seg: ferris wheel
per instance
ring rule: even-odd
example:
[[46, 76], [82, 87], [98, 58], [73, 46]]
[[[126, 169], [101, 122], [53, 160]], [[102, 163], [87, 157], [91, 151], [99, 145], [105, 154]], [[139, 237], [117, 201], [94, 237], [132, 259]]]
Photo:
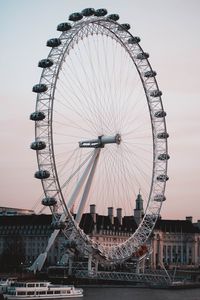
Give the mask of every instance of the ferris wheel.
[[[162, 93], [159, 89], [156, 79], [156, 73], [152, 68], [149, 61], [149, 54], [140, 47], [140, 38], [130, 33], [130, 25], [126, 23], [122, 24], [118, 22], [119, 17], [116, 13], [108, 15], [106, 9], [98, 9], [88, 8], [79, 13], [74, 13], [69, 16], [69, 22], [62, 23], [57, 26], [57, 30], [61, 32], [60, 37], [47, 40], [47, 46], [51, 48], [48, 57], [39, 61], [38, 66], [43, 69], [39, 83], [33, 86], [33, 92], [37, 93], [36, 108], [29, 118], [35, 122], [35, 140], [30, 147], [37, 152], [38, 169], [34, 176], [41, 180], [45, 196], [41, 204], [50, 208], [53, 215], [53, 221], [54, 231], [47, 248], [51, 246], [59, 231], [62, 230], [68, 240], [75, 245], [82, 252], [88, 252], [100, 259], [110, 262], [123, 261], [129, 258], [146, 242], [152, 231], [160, 212], [162, 204], [165, 199], [165, 186], [168, 179], [167, 172], [167, 162], [169, 158], [167, 144], [168, 134], [166, 130], [165, 113], [161, 99]], [[142, 195], [146, 204], [144, 216], [136, 231], [123, 242], [110, 247], [92, 238], [81, 229], [80, 224], [83, 215], [87, 210], [90, 204], [95, 204], [99, 213], [103, 215], [107, 207], [121, 208], [125, 216], [133, 214], [134, 202], [139, 190]]]

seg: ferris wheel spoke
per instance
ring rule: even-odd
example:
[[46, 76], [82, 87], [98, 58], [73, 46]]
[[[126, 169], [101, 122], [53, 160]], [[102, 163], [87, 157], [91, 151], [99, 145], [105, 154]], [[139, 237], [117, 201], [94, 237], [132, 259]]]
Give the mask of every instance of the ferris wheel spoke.
[[[90, 137], [93, 133], [91, 128], [90, 130], [88, 129], [83, 128], [80, 126], [81, 125], [77, 123], [72, 120], [68, 119], [70, 120], [67, 120], [67, 122], [63, 122], [55, 121], [55, 123], [61, 126], [65, 127], [65, 129], [73, 128], [77, 130], [83, 131], [84, 133], [88, 135], [89, 133]], [[58, 114], [59, 116], [63, 116], [59, 113]]]
[[[92, 86], [90, 77], [89, 76], [86, 71], [86, 70], [82, 64], [80, 57], [79, 59], [79, 54], [76, 54], [77, 59], [80, 67], [81, 67], [82, 72], [85, 77], [85, 86], [81, 83], [81, 79], [79, 79], [79, 74], [75, 73], [74, 79], [76, 83], [77, 89], [82, 95], [84, 92], [84, 100], [82, 96], [81, 100], [83, 100], [79, 102], [80, 105], [84, 107], [85, 105], [87, 109], [88, 109], [87, 114], [89, 113], [89, 119], [93, 119], [96, 115], [97, 110], [95, 106], [94, 107], [93, 94], [94, 93], [97, 100], [98, 98], [98, 97], [95, 89], [91, 90], [91, 86]], [[73, 64], [73, 69], [77, 70], [76, 69]], [[81, 53], [81, 51], [78, 52]], [[86, 88], [87, 85], [87, 90]]]
[[[123, 132], [123, 137], [125, 137], [125, 140], [132, 137], [133, 135], [133, 140], [135, 136], [135, 132], [136, 134], [140, 134], [144, 133], [148, 134], [148, 135], [150, 139], [149, 132], [149, 128], [144, 126], [148, 123], [145, 124], [144, 122], [137, 122], [140, 124], [135, 125], [138, 127], [134, 127], [132, 130], [126, 131]], [[134, 123], [136, 123], [135, 121]]]
[[[71, 90], [74, 94], [74, 90], [79, 91], [79, 94], [85, 93], [85, 96], [81, 98], [77, 95], [77, 91], [75, 95], [76, 99], [78, 99], [80, 108], [81, 107], [83, 107], [83, 111], [87, 117], [87, 119], [91, 120], [94, 119], [95, 115], [94, 111], [92, 111], [93, 106], [92, 104], [94, 103], [90, 103], [91, 95], [88, 96], [87, 93], [89, 92], [86, 92], [84, 86], [80, 84], [80, 80], [78, 78], [77, 80], [78, 76], [73, 76], [75, 77], [74, 82], [74, 84], [76, 88], [74, 89], [72, 84], [70, 84], [70, 92]], [[88, 79], [87, 77], [86, 83], [88, 84]], [[90, 91], [89, 87], [87, 90], [88, 91]], [[87, 113], [90, 112], [90, 115]], [[87, 102], [85, 101], [86, 99], [87, 101]], [[85, 106], [86, 108], [86, 109], [84, 108]], [[84, 73], [86, 74], [85, 71]], [[88, 108], [88, 112], [87, 110]], [[80, 65], [81, 67], [81, 64]]]
[[[134, 169], [135, 170], [134, 173], [136, 172], [139, 175], [140, 181], [140, 187], [142, 187], [142, 185], [151, 187], [150, 186], [149, 178], [151, 177], [152, 173], [152, 171], [150, 174], [144, 171], [144, 164], [142, 160], [137, 157], [135, 153], [134, 152], [130, 158], [129, 156], [131, 155], [126, 153], [127, 154], [125, 159], [129, 160], [128, 161], [128, 163], [130, 163], [132, 162]], [[139, 163], [136, 163], [141, 161], [143, 163], [137, 164]], [[143, 168], [142, 170], [142, 166], [143, 164]], [[138, 176], [134, 177], [137, 178]]]
[[[104, 70], [105, 68], [104, 75], [104, 83], [102, 92], [103, 94], [103, 107], [105, 107], [105, 115], [107, 119], [108, 120], [112, 120], [113, 113], [112, 109], [113, 109], [110, 104], [110, 100], [112, 99], [111, 91], [113, 90], [109, 88], [110, 79], [109, 76], [113, 75], [111, 74], [110, 73], [110, 61], [108, 61], [107, 52], [106, 54], [106, 49], [108, 50], [107, 44], [108, 40], [109, 39], [103, 39], [102, 44], [103, 52], [105, 53], [104, 58]], [[117, 110], [116, 108], [115, 115], [116, 115]], [[117, 101], [115, 104], [116, 107], [117, 103]], [[114, 121], [117, 122], [117, 120]], [[112, 54], [115, 55], [117, 54]], [[115, 71], [116, 73], [116, 70]]]
[[[140, 103], [145, 101], [140, 101], [143, 99], [136, 96], [138, 95], [133, 95], [134, 100], [133, 104], [127, 105], [127, 110], [122, 112], [121, 125], [121, 126], [125, 132], [127, 127], [128, 128], [135, 125], [139, 120], [142, 124], [142, 120], [144, 123], [144, 119], [147, 123], [146, 119], [147, 115], [147, 109], [144, 104], [143, 102], [142, 105]], [[128, 121], [125, 122], [126, 118]]]
[[[94, 121], [92, 121], [91, 116], [89, 116], [86, 112], [86, 115], [82, 114], [82, 112], [79, 107], [79, 110], [78, 107], [72, 106], [72, 104], [68, 102], [64, 102], [60, 99], [57, 99], [58, 102], [65, 108], [69, 109], [72, 113], [76, 113], [78, 117], [80, 117], [83, 121], [88, 123], [95, 127], [96, 125]], [[65, 97], [65, 96], [62, 98], [67, 99], [77, 99], [79, 104], [80, 104], [81, 100], [77, 94], [74, 95], [75, 98], [71, 97], [70, 95]], [[61, 97], [62, 95], [61, 91], [60, 90], [59, 93]], [[65, 89], [69, 94], [69, 89], [68, 91], [65, 87]], [[84, 110], [83, 111], [84, 113]]]
[[[61, 189], [63, 189], [77, 174], [80, 170], [88, 161], [91, 158], [92, 154], [91, 152], [79, 165], [77, 169], [74, 170], [74, 169], [76, 165], [76, 163], [73, 164], [71, 168], [72, 168], [70, 177], [67, 178], [62, 184]], [[60, 174], [62, 173], [60, 172], [65, 172], [66, 168], [65, 164], [68, 165], [68, 163], [71, 159], [72, 158], [68, 159], [66, 163], [64, 164], [62, 164], [62, 169], [59, 170]], [[76, 156], [75, 163], [78, 159]]]
[[128, 211], [130, 211], [131, 210], [133, 214], [133, 212], [134, 202], [136, 198], [138, 187], [134, 181], [134, 178], [129, 169], [127, 163], [124, 159], [124, 155], [123, 148], [120, 149], [121, 155], [121, 169], [124, 171], [122, 172], [124, 180], [126, 184], [125, 183], [124, 190], [128, 193], [127, 196], [127, 201], [130, 206]]
[[[125, 166], [125, 162], [123, 158], [123, 154], [122, 149], [121, 147], [118, 152], [117, 158], [118, 162], [118, 183], [118, 187], [120, 182], [120, 186], [121, 185], [118, 192], [120, 196], [120, 199], [124, 199], [122, 201], [125, 201], [125, 205], [123, 205], [122, 206], [123, 202], [121, 202], [121, 207], [125, 208], [124, 209], [124, 214], [127, 215], [131, 213], [129, 212], [133, 212], [133, 205], [135, 199], [133, 198], [132, 191], [133, 189], [129, 182], [130, 178], [128, 178], [127, 166]], [[120, 192], [121, 189], [121, 194]]]
[[[127, 88], [127, 84], [124, 83], [124, 76], [121, 75], [124, 73], [123, 70], [124, 66], [128, 66], [127, 65], [125, 62], [126, 56], [124, 54], [124, 50], [125, 49], [121, 48], [120, 59], [120, 63], [119, 76], [120, 74], [119, 83], [119, 87], [118, 102], [117, 100], [118, 106], [118, 120], [116, 121], [120, 122], [120, 117], [121, 111], [123, 107], [123, 105], [121, 108], [120, 103], [122, 102], [121, 98], [122, 100], [123, 98], [123, 103], [125, 98], [124, 93], [125, 92]], [[127, 73], [125, 76], [126, 79], [127, 75]], [[126, 89], [124, 88], [125, 86], [126, 88]], [[126, 54], [127, 56], [127, 53]]]
[[92, 103], [95, 109], [93, 113], [94, 114], [98, 116], [100, 127], [101, 125], [101, 129], [103, 132], [103, 127], [102, 122], [103, 124], [104, 115], [99, 108], [104, 106], [98, 105], [101, 104], [102, 93], [101, 88], [101, 81], [100, 83], [101, 78], [96, 74], [97, 70], [96, 65], [97, 65], [97, 61], [95, 66], [95, 63], [96, 59], [94, 55], [92, 57], [92, 52], [95, 49], [91, 50], [90, 44], [91, 43], [87, 42], [87, 46], [84, 41], [83, 43], [84, 47], [87, 56], [88, 62], [89, 67], [90, 65], [90, 71], [92, 75], [91, 78], [91, 80], [90, 81], [87, 75], [87, 81], [89, 86], [89, 90], [92, 90], [91, 94], [93, 93], [96, 100], [96, 104], [95, 107], [92, 100], [91, 105]]
[[[136, 177], [136, 169], [134, 166], [133, 158], [134, 157], [129, 157], [129, 154], [125, 153], [125, 155], [122, 147], [120, 150], [121, 154], [121, 161], [123, 173], [123, 175], [129, 183], [129, 189], [134, 191], [134, 195], [136, 199], [136, 197], [137, 194], [139, 189], [140, 189], [142, 184], [141, 183], [140, 179], [137, 175]], [[133, 199], [133, 197], [131, 202], [132, 204], [132, 210], [133, 208], [135, 199]], [[132, 169], [131, 167], [130, 169], [130, 164], [133, 165]]]
[[[92, 66], [90, 71], [92, 72], [92, 76], [89, 77], [87, 73], [86, 72], [85, 68], [83, 67], [81, 59], [81, 54], [80, 57], [79, 59], [79, 55], [77, 55], [78, 59], [79, 62], [81, 67], [82, 67], [83, 73], [86, 77], [86, 83], [88, 87], [87, 91], [92, 91], [91, 95], [95, 94], [94, 95], [96, 99], [96, 103], [98, 104], [99, 100], [99, 96], [101, 93], [98, 94], [96, 90], [96, 86], [94, 84], [95, 73], [94, 72], [94, 68], [90, 59], [88, 59], [88, 63], [91, 67]], [[100, 114], [100, 110], [99, 112], [98, 107], [94, 106], [95, 103], [94, 102], [92, 99], [92, 96], [90, 95], [91, 96], [86, 98], [88, 103], [84, 103], [87, 105], [89, 105], [90, 111], [93, 107], [94, 108], [93, 112], [91, 114], [92, 117], [96, 116], [103, 121], [104, 115]], [[86, 56], [88, 57], [88, 53], [89, 52], [85, 51], [86, 52]], [[90, 78], [90, 77], [92, 77], [93, 83]], [[81, 53], [81, 51], [79, 51], [80, 55]], [[81, 88], [84, 88], [82, 85]], [[85, 45], [84, 42], [83, 44]], [[78, 76], [77, 77], [78, 79]], [[79, 81], [80, 83], [80, 80]]]

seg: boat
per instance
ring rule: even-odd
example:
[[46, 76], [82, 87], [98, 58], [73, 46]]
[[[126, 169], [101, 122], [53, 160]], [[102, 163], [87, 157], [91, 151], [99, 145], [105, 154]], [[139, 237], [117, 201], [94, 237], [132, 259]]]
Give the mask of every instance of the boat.
[[13, 277], [9, 277], [11, 278], [0, 278], [0, 294], [2, 294], [6, 292], [8, 287], [12, 285], [10, 284], [14, 284], [17, 280], [17, 278]]
[[49, 282], [19, 282], [14, 285], [7, 288], [7, 291], [5, 295], [4, 293], [4, 300], [11, 300], [44, 299], [58, 299], [73, 298], [82, 297], [83, 295], [83, 290], [80, 288], [76, 288], [72, 285], [54, 285]]

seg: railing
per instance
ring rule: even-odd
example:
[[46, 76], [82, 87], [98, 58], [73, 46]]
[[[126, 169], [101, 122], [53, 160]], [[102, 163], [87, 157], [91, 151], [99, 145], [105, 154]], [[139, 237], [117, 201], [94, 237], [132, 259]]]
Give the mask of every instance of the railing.
[[158, 274], [153, 272], [149, 273], [136, 274], [136, 273], [116, 272], [115, 271], [109, 272], [97, 272], [96, 275], [93, 271], [88, 274], [88, 271], [84, 270], [76, 270], [75, 274], [76, 278], [92, 279], [110, 281], [120, 281], [124, 283], [142, 283], [151, 284], [155, 283], [160, 284], [169, 284], [170, 282], [169, 278], [166, 274], [162, 273], [163, 274]]

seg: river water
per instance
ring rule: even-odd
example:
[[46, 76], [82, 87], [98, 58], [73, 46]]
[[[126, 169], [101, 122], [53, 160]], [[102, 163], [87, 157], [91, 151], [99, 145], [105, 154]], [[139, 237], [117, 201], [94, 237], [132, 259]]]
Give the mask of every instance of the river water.
[[83, 287], [84, 295], [83, 299], [86, 300], [200, 300], [200, 288], [192, 289], [187, 289], [175, 290], [177, 289], [169, 290], [158, 289], [138, 288], [129, 288], [123, 287], [125, 288], [118, 287], [120, 288], [101, 287], [97, 288], [91, 287]]

